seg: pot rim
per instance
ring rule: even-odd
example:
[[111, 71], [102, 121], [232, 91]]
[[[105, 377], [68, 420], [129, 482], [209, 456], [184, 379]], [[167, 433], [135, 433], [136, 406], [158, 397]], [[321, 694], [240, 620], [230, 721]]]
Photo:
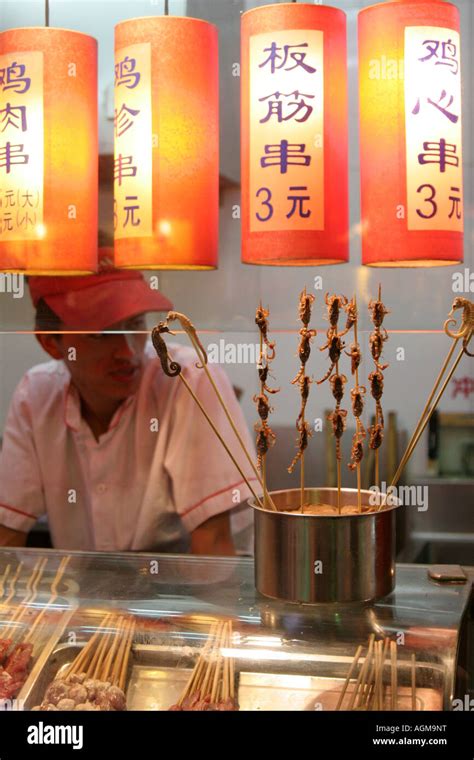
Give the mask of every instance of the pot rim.
[[[397, 497], [390, 495], [390, 498], [397, 502], [380, 510], [370, 512], [350, 514], [340, 514], [336, 513], [329, 515], [325, 515], [303, 514], [299, 512], [285, 511], [275, 511], [268, 509], [264, 509], [255, 503], [255, 497], [250, 497], [247, 502], [251, 508], [259, 512], [271, 515], [275, 517], [280, 516], [293, 518], [300, 518], [312, 520], [345, 519], [350, 520], [355, 518], [360, 519], [369, 518], [369, 519], [386, 514], [402, 506], [401, 500]], [[337, 492], [337, 487], [307, 487], [304, 491]], [[294, 488], [290, 489], [281, 489], [277, 491], [268, 491], [270, 496], [292, 492], [300, 492], [300, 488]], [[340, 492], [349, 493], [353, 493], [357, 495], [358, 489], [354, 488], [342, 488]], [[373, 494], [374, 492], [367, 489], [361, 489], [361, 494]]]

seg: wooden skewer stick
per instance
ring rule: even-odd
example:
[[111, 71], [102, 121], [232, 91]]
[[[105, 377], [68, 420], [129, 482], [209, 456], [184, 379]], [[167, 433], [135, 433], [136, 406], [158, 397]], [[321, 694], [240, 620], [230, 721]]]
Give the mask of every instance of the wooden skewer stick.
[[[242, 450], [252, 468], [263, 491], [265, 498], [271, 502], [271, 498], [266, 489], [266, 483], [260, 475], [254, 461], [247, 448], [222, 396], [208, 368], [207, 363], [203, 361], [202, 366], [212, 386], [222, 408], [238, 440]], [[194, 337], [192, 337], [192, 343], [199, 357], [199, 354]]]
[[[361, 466], [360, 462], [357, 462], [356, 470], [357, 472], [357, 498], [358, 512], [362, 513], [361, 494]], [[357, 347], [358, 343], [358, 315], [356, 295], [355, 292], [353, 297], [355, 309], [354, 336], [354, 341]], [[359, 375], [358, 366], [355, 367], [355, 378], [356, 388], [359, 388]], [[361, 424], [359, 417], [356, 417], [356, 431], [358, 435], [360, 434]]]
[[114, 661], [110, 676], [110, 680], [114, 685], [118, 685], [118, 677], [121, 670], [123, 659], [125, 652], [129, 627], [131, 624], [131, 619], [125, 618], [120, 637], [120, 641], [117, 655]]
[[[337, 467], [337, 503], [338, 513], [341, 514], [341, 460], [338, 456], [336, 452]], [[336, 362], [336, 374], [339, 375], [339, 362]], [[336, 451], [337, 453], [337, 443], [338, 445], [337, 439], [335, 439], [336, 447]]]
[[[229, 688], [229, 695], [231, 699], [234, 699], [235, 693], [235, 665], [234, 658], [230, 658], [229, 667], [229, 681], [230, 679]], [[233, 624], [231, 620], [229, 623], [229, 634], [230, 646], [233, 647]]]
[[200, 363], [199, 367], [204, 369], [219, 402], [236, 436], [244, 454], [250, 464], [259, 484], [263, 489], [264, 485], [254, 461], [247, 448], [220, 392], [209, 370], [207, 363], [207, 356], [204, 349], [198, 341], [195, 329], [187, 317], [177, 312], [169, 312], [167, 321], [171, 321], [178, 320], [189, 338], [198, 357]]
[[[91, 679], [98, 678], [106, 656], [109, 644], [113, 634], [109, 627], [109, 629], [101, 635], [100, 640], [91, 659], [88, 668]], [[111, 620], [109, 625], [113, 625], [113, 621]]]
[[411, 682], [412, 702], [411, 707], [412, 705], [412, 711], [416, 711], [416, 655], [413, 653], [411, 656]]
[[127, 637], [126, 644], [125, 655], [122, 662], [122, 667], [119, 674], [118, 685], [123, 691], [125, 687], [129, 659], [133, 643], [133, 641], [136, 624], [135, 618], [132, 618]]
[[83, 665], [88, 658], [91, 650], [95, 647], [95, 645], [103, 630], [108, 624], [110, 620], [113, 616], [112, 613], [107, 613], [104, 617], [93, 635], [87, 644], [83, 647], [81, 651], [66, 670], [64, 674], [64, 679], [74, 673], [78, 673], [84, 670]]
[[[261, 459], [262, 472], [261, 476], [263, 495], [264, 507], [267, 508], [269, 507], [269, 500], [272, 501], [269, 497], [267, 486], [266, 459], [266, 453], [263, 453]], [[260, 340], [259, 361], [261, 361], [263, 356], [263, 336], [260, 330]], [[265, 393], [264, 392], [264, 384], [265, 383], [261, 382], [261, 394]], [[258, 468], [256, 468], [256, 469], [258, 473]], [[261, 308], [261, 302], [260, 305]]]
[[390, 645], [391, 661], [391, 708], [393, 711], [397, 710], [397, 645], [395, 641], [391, 641]]
[[[9, 628], [5, 634], [5, 638], [14, 633], [16, 628], [19, 633], [19, 624], [29, 609], [30, 606], [33, 605], [36, 598], [38, 585], [41, 579], [48, 560], [47, 558], [42, 558], [44, 559], [38, 560], [32, 573], [27, 585], [27, 592], [21, 606], [18, 606], [16, 611], [10, 623], [12, 630], [10, 635]], [[16, 624], [13, 626], [13, 622]]]
[[362, 652], [362, 646], [358, 646], [352, 662], [347, 675], [343, 688], [341, 692], [335, 709], [336, 711], [340, 710], [348, 687], [354, 671], [357, 666], [360, 657]]
[[[380, 481], [379, 464], [379, 448], [376, 448], [374, 453], [375, 457], [375, 484], [378, 488]], [[375, 425], [379, 424], [380, 420], [379, 418], [378, 407], [376, 407], [376, 416]], [[378, 300], [381, 301], [381, 285], [379, 282], [378, 293]]]
[[25, 638], [25, 642], [31, 641], [34, 635], [36, 636], [38, 632], [36, 630], [39, 624], [43, 619], [47, 612], [49, 607], [53, 605], [58, 595], [58, 587], [67, 566], [72, 556], [71, 555], [64, 556], [61, 561], [51, 586], [51, 595], [47, 603], [35, 619]]
[[[431, 406], [428, 410], [425, 409], [417, 424], [415, 431], [406, 449], [399, 466], [392, 480], [391, 486], [396, 485], [404, 468], [409, 460], [418, 442], [428, 423], [440, 400], [455, 371], [461, 360], [464, 353], [464, 348], [461, 349], [443, 384]], [[472, 332], [470, 332], [467, 339], [467, 345], [472, 338]], [[435, 384], [435, 391], [439, 384], [439, 377]], [[448, 356], [452, 353], [455, 343], [451, 348]], [[448, 357], [443, 366], [444, 370], [447, 365]]]
[[352, 710], [354, 706], [356, 698], [358, 694], [360, 688], [365, 679], [367, 670], [369, 665], [369, 659], [372, 649], [375, 636], [374, 634], [371, 634], [369, 641], [369, 645], [367, 654], [364, 659], [364, 662], [361, 668], [360, 668], [357, 680], [349, 701], [348, 710]]
[[99, 678], [104, 681], [109, 680], [109, 675], [111, 668], [112, 662], [116, 652], [119, 645], [121, 632], [123, 623], [123, 618], [121, 615], [116, 622], [115, 627], [113, 634], [112, 643], [109, 649], [107, 656], [103, 665], [103, 669]]
[[206, 657], [207, 653], [210, 649], [212, 639], [217, 628], [218, 623], [212, 623], [209, 634], [205, 644], [188, 681], [177, 703], [180, 707], [185, 699], [191, 693], [191, 689], [196, 687], [196, 685], [200, 682], [201, 674], [206, 662]]
[[223, 624], [220, 640], [217, 642], [216, 657], [216, 663], [213, 680], [210, 700], [212, 704], [217, 701], [218, 697], [219, 680], [221, 676], [221, 670], [223, 663], [222, 649], [225, 645], [227, 630], [227, 624]]
[[207, 665], [207, 669], [202, 684], [201, 698], [205, 697], [209, 689], [215, 668], [217, 656], [217, 644], [220, 639], [223, 623], [220, 622], [217, 629], [209, 654]]
[[[0, 599], [2, 599], [4, 595], [5, 591], [5, 585], [11, 568], [11, 564], [8, 564], [5, 569], [4, 573], [0, 581]], [[4, 604], [0, 605], [0, 609], [4, 606], [2, 605]]]
[[256, 493], [253, 487], [249, 481], [235, 458], [213, 422], [186, 379], [180, 371], [179, 377], [182, 382], [192, 397], [221, 443], [234, 464], [260, 507], [264, 508], [259, 496]]

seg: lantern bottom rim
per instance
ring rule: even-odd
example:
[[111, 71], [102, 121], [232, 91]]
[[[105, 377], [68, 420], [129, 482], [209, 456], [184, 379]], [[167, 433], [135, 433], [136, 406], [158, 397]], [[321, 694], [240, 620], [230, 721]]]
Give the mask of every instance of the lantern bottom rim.
[[151, 271], [156, 270], [195, 271], [211, 271], [217, 269], [217, 265], [203, 265], [181, 264], [183, 265], [168, 263], [161, 264], [157, 263], [148, 263], [122, 264], [118, 262], [114, 262], [117, 269], [128, 270], [138, 270], [142, 271], [149, 270]]
[[405, 260], [403, 259], [392, 261], [361, 262], [366, 266], [376, 268], [419, 268], [455, 266], [463, 262], [463, 258], [457, 259], [423, 259]]
[[285, 266], [289, 267], [294, 266], [300, 267], [334, 265], [344, 264], [348, 263], [348, 259], [328, 258], [313, 258], [309, 259], [275, 259], [249, 260], [242, 259], [242, 264], [257, 266], [271, 266], [276, 267], [281, 266]]

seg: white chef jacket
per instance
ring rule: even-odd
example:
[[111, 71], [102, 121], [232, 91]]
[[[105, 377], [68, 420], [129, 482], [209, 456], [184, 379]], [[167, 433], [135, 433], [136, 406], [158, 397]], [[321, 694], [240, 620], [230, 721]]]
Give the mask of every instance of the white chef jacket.
[[[186, 551], [189, 547], [189, 534], [204, 521], [237, 505], [251, 496], [249, 489], [180, 379], [165, 376], [151, 344], [146, 344], [145, 365], [139, 390], [119, 407], [107, 431], [97, 441], [81, 415], [79, 396], [62, 361], [50, 361], [34, 367], [24, 375], [15, 392], [8, 413], [0, 459], [0, 523], [12, 529], [28, 532], [40, 516], [47, 514], [53, 545], [60, 549], [117, 551], [136, 550], [165, 551]], [[183, 373], [220, 431], [249, 480], [256, 480], [204, 371], [196, 368], [196, 354], [192, 348], [169, 343], [171, 357], [181, 364]], [[249, 451], [253, 454], [253, 444], [240, 407], [225, 372], [213, 364], [210, 369]], [[251, 509], [241, 509], [232, 514], [231, 526], [234, 533], [248, 527], [252, 520]]]

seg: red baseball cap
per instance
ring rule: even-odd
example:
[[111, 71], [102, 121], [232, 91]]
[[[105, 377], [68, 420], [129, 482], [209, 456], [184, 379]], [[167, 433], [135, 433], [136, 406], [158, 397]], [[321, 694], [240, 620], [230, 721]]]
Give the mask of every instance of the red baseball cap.
[[35, 307], [42, 298], [69, 330], [101, 331], [121, 321], [146, 312], [166, 312], [173, 308], [171, 301], [158, 291], [151, 288], [139, 271], [113, 269], [113, 248], [99, 248], [99, 273], [82, 276], [34, 276], [27, 278], [32, 300]]

